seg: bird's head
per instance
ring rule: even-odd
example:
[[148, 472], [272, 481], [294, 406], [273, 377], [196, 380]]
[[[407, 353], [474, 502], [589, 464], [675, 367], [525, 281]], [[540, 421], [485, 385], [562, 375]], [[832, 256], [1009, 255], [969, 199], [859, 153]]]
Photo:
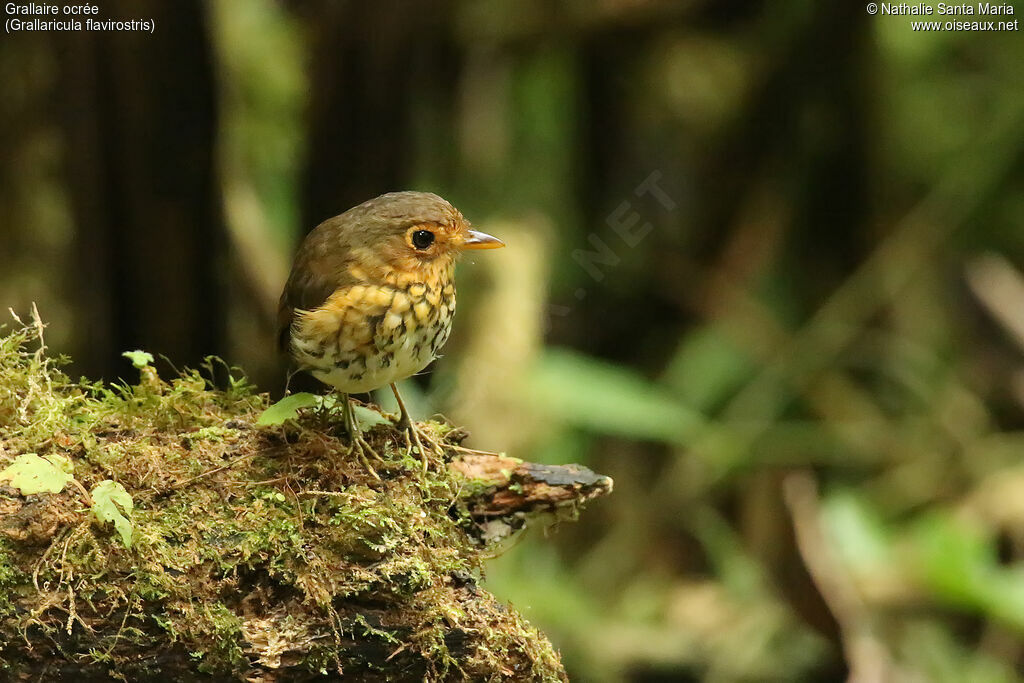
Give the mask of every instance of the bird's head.
[[456, 208], [442, 198], [432, 193], [406, 191], [385, 194], [365, 202], [346, 213], [347, 222], [357, 227], [359, 234], [347, 236], [354, 242], [353, 254], [356, 263], [388, 268], [401, 274], [450, 267], [460, 253], [466, 250], [500, 248], [505, 244], [491, 235], [475, 230]]

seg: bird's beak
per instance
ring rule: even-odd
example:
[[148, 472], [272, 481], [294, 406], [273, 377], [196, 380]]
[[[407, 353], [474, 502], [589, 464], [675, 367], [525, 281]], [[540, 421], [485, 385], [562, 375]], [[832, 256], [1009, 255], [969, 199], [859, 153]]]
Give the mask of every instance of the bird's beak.
[[468, 237], [461, 245], [463, 249], [492, 249], [504, 247], [506, 245], [501, 240], [488, 234], [474, 230], [468, 230]]

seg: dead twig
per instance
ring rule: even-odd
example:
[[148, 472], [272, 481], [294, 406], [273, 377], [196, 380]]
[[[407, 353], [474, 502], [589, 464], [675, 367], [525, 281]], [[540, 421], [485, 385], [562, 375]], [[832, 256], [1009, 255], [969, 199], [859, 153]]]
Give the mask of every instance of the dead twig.
[[844, 654], [850, 670], [848, 679], [849, 683], [882, 683], [893, 680], [894, 666], [890, 653], [874, 632], [869, 611], [828, 541], [822, 526], [817, 483], [810, 472], [798, 472], [788, 475], [783, 483], [784, 498], [793, 522], [798, 550], [812, 579], [839, 625]]

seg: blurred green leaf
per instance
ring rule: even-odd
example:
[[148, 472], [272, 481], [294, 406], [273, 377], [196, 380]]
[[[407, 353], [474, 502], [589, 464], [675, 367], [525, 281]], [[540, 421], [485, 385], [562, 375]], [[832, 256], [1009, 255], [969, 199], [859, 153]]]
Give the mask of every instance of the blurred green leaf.
[[555, 430], [533, 448], [531, 459], [548, 464], [567, 464], [572, 463], [587, 464], [591, 450], [590, 446], [594, 438], [592, 434], [567, 426], [562, 429]]
[[[406, 406], [412, 416], [425, 416], [434, 414], [437, 410], [430, 397], [411, 379], [397, 383]], [[384, 412], [396, 414], [400, 411], [398, 403], [389, 387], [386, 386], [374, 392], [373, 400]]]
[[527, 379], [528, 396], [537, 406], [554, 417], [600, 433], [639, 439], [648, 439], [680, 444], [688, 442], [705, 423], [701, 416], [680, 403], [660, 386], [636, 373], [603, 361], [563, 349], [554, 349], [546, 351]]
[[927, 516], [913, 527], [912, 537], [918, 556], [917, 570], [921, 579], [940, 599], [958, 606], [979, 611], [1020, 631], [1024, 631], [1024, 571], [1019, 567], [1006, 567], [999, 564], [993, 540], [988, 532], [946, 512], [938, 512]]
[[763, 567], [754, 560], [743, 546], [742, 540], [728, 523], [714, 508], [705, 505], [697, 508], [693, 513], [689, 525], [694, 535], [700, 542], [705, 551], [716, 576], [730, 593], [743, 600], [763, 600], [768, 592]]
[[985, 592], [984, 585], [993, 566], [989, 545], [982, 531], [968, 526], [950, 515], [936, 512], [927, 516], [918, 522], [912, 531], [914, 546], [918, 552], [919, 568], [927, 584], [934, 590], [948, 600], [962, 605], [977, 605], [979, 596]]
[[99, 521], [105, 523], [112, 522], [125, 547], [131, 548], [133, 532], [133, 526], [127, 515], [131, 514], [134, 505], [132, 497], [120, 483], [109, 480], [103, 480], [91, 490], [92, 503], [91, 510]]
[[726, 336], [719, 331], [716, 326], [709, 325], [690, 333], [685, 337], [665, 372], [663, 380], [690, 408], [706, 413], [728, 397], [752, 371], [753, 366], [748, 357]]
[[357, 424], [361, 432], [366, 432], [370, 430], [374, 427], [381, 424], [390, 424], [390, 420], [380, 413], [367, 407], [359, 405], [353, 405], [353, 409]]
[[282, 424], [286, 421], [297, 417], [299, 410], [316, 405], [321, 398], [306, 391], [286, 396], [266, 409], [260, 416], [256, 423], [261, 426]]
[[891, 562], [891, 539], [883, 521], [869, 504], [852, 492], [844, 491], [829, 496], [823, 503], [823, 519], [833, 544], [845, 563], [856, 572], [864, 573], [878, 570]]
[[48, 456], [44, 459], [33, 453], [19, 455], [11, 465], [0, 472], [0, 481], [10, 481], [11, 486], [18, 489], [22, 495], [26, 496], [41, 493], [60, 493], [73, 477], [66, 471], [71, 462], [62, 456]]

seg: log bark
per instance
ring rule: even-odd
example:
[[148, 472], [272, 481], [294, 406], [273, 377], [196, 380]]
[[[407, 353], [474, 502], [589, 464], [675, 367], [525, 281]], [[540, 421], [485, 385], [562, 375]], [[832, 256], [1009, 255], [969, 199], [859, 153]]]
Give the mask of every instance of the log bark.
[[481, 542], [490, 543], [502, 540], [523, 528], [530, 519], [542, 514], [576, 510], [588, 502], [611, 492], [613, 484], [611, 478], [597, 474], [585, 467], [578, 465], [547, 465], [525, 462], [516, 458], [483, 452], [465, 454], [451, 463], [450, 468], [485, 488], [477, 491], [465, 502], [475, 526], [471, 532]]

